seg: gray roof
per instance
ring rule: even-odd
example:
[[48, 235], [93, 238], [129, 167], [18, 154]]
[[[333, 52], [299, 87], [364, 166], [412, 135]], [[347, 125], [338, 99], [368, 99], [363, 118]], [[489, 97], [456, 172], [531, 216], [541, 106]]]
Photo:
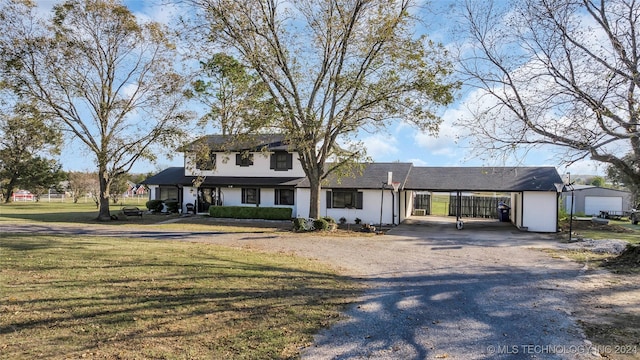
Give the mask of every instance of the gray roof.
[[[401, 184], [399, 189], [403, 189], [403, 186], [412, 167], [412, 163], [404, 163], [394, 162], [392, 163], [364, 163], [361, 171], [358, 169], [354, 169], [354, 174], [339, 176], [335, 174], [329, 175], [322, 186], [325, 188], [343, 188], [366, 189], [380, 189], [383, 183], [387, 182], [388, 172], [392, 172], [393, 181], [399, 181]], [[309, 181], [305, 178], [297, 187], [310, 187]]]
[[226, 135], [210, 135], [204, 136], [181, 148], [180, 151], [191, 150], [195, 149], [201, 144], [206, 144], [210, 150], [215, 151], [257, 151], [268, 150], [273, 151], [280, 150], [291, 151], [291, 147], [283, 134], [257, 134], [255, 135], [240, 135], [236, 136]]
[[[208, 176], [204, 178], [203, 185], [228, 186], [255, 186], [259, 187], [264, 186], [272, 187], [283, 186], [295, 186], [305, 178], [287, 177], [241, 177], [219, 176]], [[196, 176], [184, 176], [185, 171], [184, 167], [172, 167], [166, 169], [159, 173], [145, 180], [143, 184], [151, 185], [172, 186], [178, 185], [187, 186], [192, 186]]]
[[[384, 182], [386, 185], [388, 171], [393, 173], [393, 181], [401, 182], [400, 189], [449, 192], [454, 191], [476, 191], [499, 192], [530, 191], [556, 191], [555, 184], [563, 182], [555, 167], [415, 167], [410, 163], [395, 163], [371, 163], [363, 164], [361, 171], [355, 170], [355, 175], [346, 175], [340, 176], [333, 174], [328, 177], [323, 184], [324, 188], [380, 189]], [[286, 186], [309, 187], [309, 182], [307, 178], [287, 177], [250, 177], [206, 176], [203, 185], [226, 186], [262, 186], [269, 187]], [[147, 179], [142, 183], [150, 185], [173, 185], [192, 186], [195, 176], [185, 176], [184, 167], [171, 167]]]
[[502, 192], [525, 191], [556, 191], [555, 184], [563, 182], [555, 167], [412, 167], [405, 188], [410, 190], [451, 191], [495, 191]]

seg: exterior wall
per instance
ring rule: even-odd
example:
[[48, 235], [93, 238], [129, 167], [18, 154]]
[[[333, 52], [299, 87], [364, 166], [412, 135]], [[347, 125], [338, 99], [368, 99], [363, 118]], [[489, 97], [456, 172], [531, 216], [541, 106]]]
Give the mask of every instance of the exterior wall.
[[[594, 188], [577, 189], [573, 192], [575, 197], [574, 200], [574, 209], [573, 213], [585, 213], [585, 197], [622, 197], [622, 210], [629, 210], [635, 205], [631, 203], [631, 195], [629, 192], [604, 188], [592, 187]], [[570, 212], [571, 196], [571, 192], [564, 192], [562, 196], [564, 207], [568, 213]], [[613, 209], [599, 209], [602, 210], [615, 210]], [[586, 214], [590, 216], [594, 214]]]
[[[371, 224], [376, 225], [380, 223], [381, 199], [382, 197], [381, 190], [371, 189], [359, 189], [363, 194], [363, 209], [346, 209], [326, 208], [326, 193], [328, 189], [323, 188], [320, 195], [321, 212], [322, 216], [329, 216], [333, 218], [337, 221], [344, 216], [348, 223], [354, 223], [356, 218], [361, 219], [363, 224]], [[398, 224], [398, 205], [399, 197], [397, 192], [395, 195], [395, 200], [392, 204], [392, 194], [390, 190], [384, 190], [384, 196], [382, 224], [392, 224], [394, 211], [395, 213], [395, 223]], [[296, 192], [296, 208], [293, 216], [307, 218], [309, 214], [310, 189], [306, 188], [298, 188]]]
[[185, 187], [187, 186], [183, 187], [183, 198], [182, 209], [183, 213], [186, 213], [186, 204], [189, 203], [193, 204], [194, 206], [196, 205], [197, 193], [197, 189], [194, 187]]
[[557, 193], [553, 192], [522, 192], [522, 227], [526, 227], [530, 232], [557, 232]]
[[237, 152], [224, 153], [223, 151], [216, 154], [216, 169], [209, 171], [202, 171], [195, 168], [195, 156], [192, 154], [185, 154], [185, 176], [223, 176], [246, 177], [304, 177], [305, 175], [299, 160], [297, 152], [293, 153], [292, 169], [285, 171], [277, 171], [270, 168], [270, 152], [253, 152], [253, 165], [249, 166], [242, 166], [236, 165], [236, 156]]

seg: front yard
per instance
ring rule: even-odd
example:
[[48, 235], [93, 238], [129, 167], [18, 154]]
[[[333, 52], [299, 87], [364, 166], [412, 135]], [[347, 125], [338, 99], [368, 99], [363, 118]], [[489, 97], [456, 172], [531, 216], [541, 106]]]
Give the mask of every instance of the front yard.
[[3, 358], [95, 358], [118, 359], [150, 358], [159, 359], [280, 359], [295, 358], [301, 348], [309, 344], [315, 332], [337, 320], [340, 312], [358, 293], [358, 285], [317, 262], [283, 254], [269, 254], [248, 250], [237, 250], [205, 244], [168, 241], [148, 241], [124, 238], [9, 234], [0, 234], [0, 330], [0, 350]]

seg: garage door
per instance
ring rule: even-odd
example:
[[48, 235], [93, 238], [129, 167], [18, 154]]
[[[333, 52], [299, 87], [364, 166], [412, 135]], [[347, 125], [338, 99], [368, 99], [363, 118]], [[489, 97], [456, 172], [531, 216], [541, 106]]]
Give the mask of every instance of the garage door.
[[622, 197], [608, 197], [587, 196], [585, 199], [585, 215], [598, 215], [600, 210], [609, 211], [622, 211]]

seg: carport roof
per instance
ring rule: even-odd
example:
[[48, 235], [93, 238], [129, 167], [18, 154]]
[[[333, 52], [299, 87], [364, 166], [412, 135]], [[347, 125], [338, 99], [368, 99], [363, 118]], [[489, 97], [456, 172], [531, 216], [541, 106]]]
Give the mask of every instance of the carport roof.
[[555, 167], [413, 167], [410, 172], [404, 188], [408, 190], [421, 190], [449, 192], [454, 191], [479, 191], [502, 192], [537, 191], [556, 191], [555, 184], [563, 182]]
[[[387, 180], [388, 172], [392, 172], [392, 180], [400, 182], [402, 188], [412, 168], [412, 163], [390, 162], [392, 163], [363, 163], [361, 168], [356, 167], [352, 170], [353, 174], [342, 174], [339, 176], [334, 173], [330, 174], [322, 184], [322, 188], [337, 188], [348, 189], [352, 188], [359, 189], [380, 189], [383, 183], [386, 184]], [[298, 186], [303, 188], [311, 185], [306, 177]], [[327, 164], [326, 167], [330, 166], [332, 164]]]

